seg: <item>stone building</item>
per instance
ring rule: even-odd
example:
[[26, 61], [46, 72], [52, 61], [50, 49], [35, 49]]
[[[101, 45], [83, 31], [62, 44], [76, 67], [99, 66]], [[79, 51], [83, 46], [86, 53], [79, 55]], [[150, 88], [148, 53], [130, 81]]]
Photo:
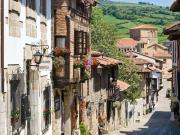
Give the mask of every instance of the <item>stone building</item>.
[[64, 135], [69, 135], [79, 133], [79, 127], [80, 123], [85, 121], [85, 116], [86, 116], [84, 111], [86, 106], [84, 99], [84, 94], [87, 90], [89, 86], [89, 82], [88, 81], [90, 77], [91, 72], [90, 55], [90, 15], [92, 6], [94, 6], [96, 2], [93, 0], [55, 0], [54, 3], [54, 51], [55, 59], [60, 65], [57, 64], [53, 65], [53, 76], [54, 86], [53, 84], [54, 90], [54, 100], [55, 112], [53, 115], [53, 134], [55, 135], [64, 133]]
[[[171, 102], [174, 103], [174, 102], [178, 103], [179, 106], [180, 102], [180, 65], [179, 67], [180, 61], [179, 57], [180, 53], [180, 46], [179, 48], [180, 40], [180, 23], [178, 22], [174, 23], [176, 24], [171, 25], [164, 30], [164, 34], [168, 35], [168, 39], [173, 42], [172, 43], [172, 45], [171, 43], [173, 49], [172, 50], [172, 54], [173, 58], [172, 63], [173, 63], [172, 72], [172, 97]], [[180, 2], [179, 0], [175, 0], [170, 9], [171, 11], [176, 12], [180, 12]]]
[[[86, 98], [86, 102], [88, 105], [86, 109], [87, 113], [86, 120], [87, 126], [90, 131], [92, 135], [98, 135], [98, 130], [102, 133], [106, 133], [109, 131], [115, 130], [119, 128], [122, 121], [121, 120], [121, 114], [120, 101], [121, 95], [120, 97], [120, 92], [128, 88], [130, 86], [129, 85], [122, 81], [118, 80], [118, 65], [123, 63], [118, 60], [101, 55], [93, 54], [92, 52], [92, 56], [93, 60], [97, 61], [98, 64], [96, 66], [92, 66], [92, 78], [91, 78], [89, 83], [90, 83], [92, 87], [90, 87], [89, 92], [87, 90]], [[125, 84], [126, 86], [123, 85]]]
[[[0, 127], [0, 134], [4, 135], [8, 134], [9, 135], [21, 134], [22, 135], [33, 135], [52, 134], [52, 125], [50, 121], [51, 117], [51, 109], [52, 111], [51, 102], [52, 104], [51, 97], [51, 80], [50, 76], [51, 68], [51, 58], [47, 56], [51, 50], [51, 1], [47, 0], [2, 0], [4, 8], [1, 10], [4, 14], [3, 15], [3, 22], [4, 28], [2, 32], [5, 36], [1, 38], [4, 42], [4, 47], [2, 51], [5, 52], [3, 60], [4, 66], [0, 68], [4, 68], [2, 77], [4, 77], [3, 86], [3, 93], [4, 91], [3, 101], [5, 101], [5, 110], [6, 115], [1, 115], [1, 123], [5, 120], [4, 124], [6, 125]], [[0, 94], [0, 103], [2, 103], [1, 96], [1, 91]], [[2, 132], [1, 130], [5, 130]]]
[[129, 51], [143, 52], [142, 51], [143, 47], [144, 49], [144, 44], [138, 41], [131, 38], [122, 38], [124, 39], [120, 39], [118, 40], [116, 45], [119, 50], [120, 51], [125, 53]]
[[141, 25], [130, 29], [130, 37], [134, 39], [135, 40], [140, 41], [146, 44], [153, 44], [158, 43], [158, 39], [157, 35], [158, 37], [157, 32], [157, 28], [149, 25]]

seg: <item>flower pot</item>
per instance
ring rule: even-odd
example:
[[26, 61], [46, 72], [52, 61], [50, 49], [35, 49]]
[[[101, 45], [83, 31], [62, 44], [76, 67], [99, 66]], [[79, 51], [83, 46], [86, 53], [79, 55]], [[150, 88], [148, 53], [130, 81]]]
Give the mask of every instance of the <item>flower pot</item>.
[[64, 68], [57, 68], [59, 69], [55, 69], [55, 76], [58, 77], [64, 77]]

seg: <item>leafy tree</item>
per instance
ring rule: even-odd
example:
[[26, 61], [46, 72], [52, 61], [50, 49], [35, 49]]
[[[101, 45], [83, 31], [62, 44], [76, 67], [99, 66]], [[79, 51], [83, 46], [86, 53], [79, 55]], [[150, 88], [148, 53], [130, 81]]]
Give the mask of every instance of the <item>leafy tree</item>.
[[103, 21], [103, 12], [100, 8], [94, 7], [96, 8], [93, 8], [92, 16], [91, 29], [92, 45], [92, 49], [102, 52], [105, 55], [109, 57], [115, 58], [123, 62], [123, 65], [119, 66], [119, 71], [120, 73], [118, 78], [130, 84], [130, 87], [128, 91], [126, 92], [127, 98], [131, 100], [131, 101], [135, 101], [135, 99], [140, 97], [142, 89], [140, 87], [141, 78], [140, 75], [137, 74], [137, 69], [135, 65], [125, 57], [125, 55], [119, 51], [118, 50], [116, 47], [117, 35], [115, 26], [111, 25], [108, 24]]

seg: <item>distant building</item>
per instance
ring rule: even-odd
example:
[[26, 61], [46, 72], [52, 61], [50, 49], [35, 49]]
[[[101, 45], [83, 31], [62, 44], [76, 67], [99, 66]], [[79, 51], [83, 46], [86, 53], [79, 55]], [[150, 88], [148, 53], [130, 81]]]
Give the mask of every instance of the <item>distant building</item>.
[[138, 41], [131, 38], [122, 38], [124, 39], [120, 39], [118, 40], [116, 45], [120, 52], [121, 51], [125, 53], [129, 51], [134, 51], [141, 52], [144, 47], [144, 44]]
[[158, 29], [157, 28], [149, 25], [141, 25], [130, 29], [130, 37], [134, 39], [135, 40], [143, 42], [147, 44], [151, 44], [158, 43], [158, 39], [157, 37], [158, 33], [157, 35], [158, 31], [157, 31]]

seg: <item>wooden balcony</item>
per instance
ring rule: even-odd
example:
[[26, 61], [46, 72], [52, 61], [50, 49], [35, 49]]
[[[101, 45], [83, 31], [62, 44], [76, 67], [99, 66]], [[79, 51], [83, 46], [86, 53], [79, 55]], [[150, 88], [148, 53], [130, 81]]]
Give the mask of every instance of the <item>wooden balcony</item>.
[[[54, 74], [53, 78], [54, 82], [54, 87], [57, 88], [63, 88], [68, 85], [72, 84], [79, 83], [81, 78], [80, 74], [80, 70], [78, 67], [77, 69], [73, 69], [73, 78], [68, 77], [71, 75], [67, 73], [66, 72], [65, 76], [57, 76], [57, 74]], [[61, 74], [62, 74], [64, 73], [61, 73], [65, 71], [61, 71], [60, 75]]]
[[82, 11], [75, 9], [71, 7], [69, 7], [70, 12], [70, 16], [75, 19], [81, 21], [85, 23], [89, 23], [90, 17], [90, 15], [88, 11]]

